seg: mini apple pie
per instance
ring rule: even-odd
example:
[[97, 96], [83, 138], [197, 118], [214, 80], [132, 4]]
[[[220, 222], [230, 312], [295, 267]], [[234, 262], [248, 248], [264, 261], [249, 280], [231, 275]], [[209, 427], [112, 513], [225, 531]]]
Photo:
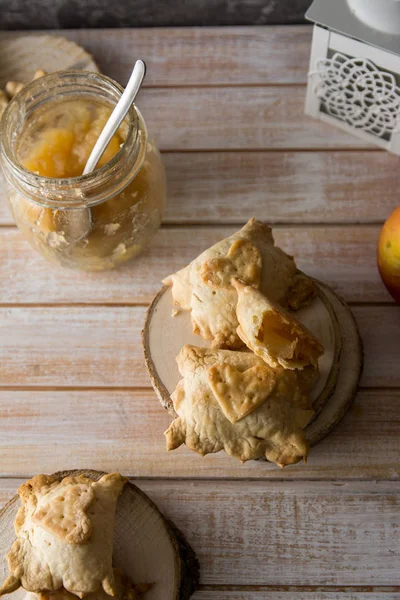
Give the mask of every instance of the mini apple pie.
[[17, 538], [7, 556], [10, 574], [0, 590], [0, 595], [12, 592], [21, 586], [26, 590], [34, 592], [55, 591], [62, 588], [80, 597], [102, 590], [112, 597], [117, 593], [112, 563], [113, 539], [116, 505], [126, 480], [117, 473], [105, 475], [97, 482], [82, 476], [67, 477], [60, 481], [54, 476], [38, 475], [21, 486], [18, 491], [22, 504], [16, 516], [14, 525]]
[[193, 330], [204, 338], [212, 340], [214, 347], [241, 348], [243, 344], [236, 331], [238, 324], [236, 313], [237, 293], [231, 283], [232, 278], [238, 278], [247, 284], [259, 289], [273, 301], [281, 305], [295, 310], [309, 303], [316, 293], [316, 287], [313, 281], [298, 270], [293, 258], [274, 245], [271, 228], [252, 218], [242, 229], [208, 249], [183, 269], [167, 277], [163, 283], [172, 287], [174, 303], [183, 309], [191, 311]]
[[253, 353], [225, 350], [215, 350], [185, 345], [177, 357], [178, 367], [183, 378], [178, 384], [172, 396], [175, 411], [178, 415], [165, 433], [168, 451], [183, 445], [203, 455], [224, 449], [226, 453], [243, 461], [264, 457], [282, 467], [306, 458], [308, 454], [308, 444], [303, 430], [313, 417], [312, 403], [308, 394], [318, 376], [318, 370], [311, 365], [301, 370], [286, 370], [280, 366], [272, 368]]
[[[140, 600], [145, 592], [151, 588], [151, 585], [147, 584], [142, 584], [134, 585], [130, 578], [124, 575], [121, 569], [114, 569], [115, 587], [116, 589], [115, 600]], [[24, 600], [76, 600], [76, 596], [63, 588], [58, 589], [60, 590], [49, 592], [48, 591], [39, 593], [29, 592], [25, 595]], [[101, 587], [97, 592], [91, 593], [84, 597], [88, 600], [106, 600], [110, 597], [104, 591]]]
[[242, 341], [256, 354], [272, 367], [280, 365], [287, 369], [301, 369], [308, 365], [317, 365], [318, 358], [323, 354], [324, 350], [321, 344], [308, 329], [284, 309], [269, 299], [253, 287], [245, 284], [237, 279], [233, 279], [232, 283], [238, 293], [238, 300], [236, 308], [236, 312], [239, 325], [237, 332]]

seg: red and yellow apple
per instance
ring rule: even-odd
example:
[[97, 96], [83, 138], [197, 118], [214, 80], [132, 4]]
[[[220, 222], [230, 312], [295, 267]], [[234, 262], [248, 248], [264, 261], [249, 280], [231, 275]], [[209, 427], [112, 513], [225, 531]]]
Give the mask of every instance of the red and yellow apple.
[[398, 303], [400, 303], [400, 206], [394, 210], [385, 223], [381, 231], [378, 244], [378, 266], [380, 274], [385, 285], [389, 292]]

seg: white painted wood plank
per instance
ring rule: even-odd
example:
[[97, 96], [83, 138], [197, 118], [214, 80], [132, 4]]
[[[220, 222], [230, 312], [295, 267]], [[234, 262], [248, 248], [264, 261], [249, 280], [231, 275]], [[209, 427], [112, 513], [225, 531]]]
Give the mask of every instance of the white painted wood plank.
[[304, 110], [305, 87], [266, 87], [177, 88], [144, 89], [138, 100], [138, 106], [143, 113], [151, 136], [157, 143], [161, 150], [250, 150], [342, 148], [362, 148], [373, 147], [353, 136], [305, 115]]
[[[163, 513], [179, 527], [196, 552], [201, 564], [201, 584], [253, 585], [372, 586], [400, 586], [399, 570], [400, 482], [383, 482], [374, 484], [362, 482], [240, 482], [186, 481], [138, 480], [138, 484], [156, 503]], [[4, 479], [0, 481], [3, 498], [16, 488], [20, 481]]]
[[[145, 367], [140, 340], [140, 333], [144, 322], [145, 308], [141, 307], [70, 307], [10, 307], [0, 307], [0, 328], [2, 339], [0, 350], [0, 386], [117, 387], [141, 387], [149, 384], [149, 378]], [[363, 386], [400, 387], [399, 352], [400, 326], [399, 312], [397, 306], [355, 306], [354, 313], [359, 324], [365, 347], [365, 369], [361, 382]]]
[[[384, 221], [398, 203], [398, 192], [400, 184], [399, 158], [381, 151], [367, 152], [360, 151], [349, 152], [219, 152], [163, 153], [168, 179], [168, 196], [167, 209], [164, 221], [170, 223], [242, 223], [253, 215], [263, 220], [282, 223], [355, 222], [363, 223]], [[13, 220], [5, 200], [5, 188], [0, 176], [0, 224], [12, 224]]]
[[[160, 287], [162, 278], [183, 267], [205, 249], [235, 231], [237, 226], [212, 228], [196, 227], [170, 228], [160, 230], [149, 249], [140, 257], [123, 267], [113, 271], [90, 273], [66, 270], [46, 261], [37, 253], [33, 251], [17, 229], [0, 229], [0, 263], [2, 267], [2, 275], [0, 283], [0, 303], [95, 303], [148, 303]], [[296, 258], [297, 265], [310, 275], [322, 280], [351, 302], [392, 302], [382, 283], [375, 265], [380, 226], [327, 227], [274, 227], [275, 242]]]
[[155, 481], [141, 485], [166, 515], [179, 524], [187, 537], [193, 544], [202, 565], [202, 583], [208, 583], [314, 585], [399, 585], [400, 579], [397, 566], [399, 554], [398, 533], [400, 525], [400, 486], [398, 482], [372, 485], [363, 483], [345, 484], [328, 482], [256, 483], [244, 482], [194, 483], [182, 482], [178, 489], [176, 483], [164, 483], [162, 487]]
[[329, 126], [304, 114], [305, 87], [270, 86], [266, 87], [168, 88], [146, 89], [142, 90], [137, 104], [145, 119], [151, 138], [156, 141], [161, 150], [208, 150], [244, 150], [365, 148], [372, 146], [334, 127]]
[[400, 313], [398, 307], [391, 306], [386, 313], [379, 316], [380, 308], [354, 307], [353, 311], [356, 318], [364, 345], [364, 371], [361, 381], [361, 385], [368, 386], [379, 386], [383, 387], [398, 386], [400, 381]]
[[183, 447], [173, 452], [166, 452], [164, 433], [172, 419], [161, 406], [154, 393], [150, 390], [114, 391], [89, 390], [65, 391], [46, 390], [42, 391], [0, 391], [0, 419], [2, 426], [0, 441], [0, 476], [24, 476], [38, 471], [53, 472], [60, 468], [84, 468], [88, 466], [95, 469], [109, 471], [117, 467], [127, 474], [137, 477], [158, 477], [213, 478], [296, 479], [397, 480], [400, 476], [400, 446], [398, 408], [400, 400], [400, 390], [364, 390], [359, 393], [355, 403], [338, 427], [324, 440], [311, 450], [307, 464], [298, 464], [283, 471], [274, 465], [260, 461], [251, 461], [243, 465], [221, 452], [203, 458]]
[[3, 308], [0, 312], [0, 329], [2, 336], [2, 343], [0, 347], [0, 385], [59, 386], [139, 386], [148, 385], [149, 381], [142, 356], [140, 334], [145, 313], [145, 308], [111, 308], [101, 309], [89, 307], [72, 307], [70, 308]]
[[192, 600], [293, 600], [294, 597], [297, 600], [389, 600], [400, 600], [400, 592], [393, 588], [382, 588], [369, 591], [354, 591], [354, 588], [347, 588], [338, 589], [333, 591], [322, 587], [318, 589], [310, 588], [303, 590], [300, 588], [289, 588], [279, 591], [273, 588], [260, 588], [256, 591], [251, 590], [244, 588], [237, 590], [230, 590], [223, 587], [224, 588], [213, 590], [205, 590], [198, 591], [193, 595]]
[[[269, 26], [265, 27], [206, 27], [119, 29], [83, 29], [46, 32], [61, 35], [79, 44], [93, 54], [102, 71], [125, 85], [131, 71], [133, 61], [138, 58], [144, 59], [148, 67], [144, 86], [220, 85], [227, 84], [240, 85], [282, 83], [289, 84], [305, 83], [312, 32], [311, 26]], [[0, 32], [0, 39], [21, 34], [25, 35], [30, 32]]]
[[143, 114], [151, 137], [163, 151], [236, 150], [313, 149], [325, 148], [330, 149], [365, 148], [371, 145], [339, 130], [309, 117], [304, 114], [305, 87], [270, 86], [264, 87], [171, 88], [145, 89], [141, 91], [137, 104]]

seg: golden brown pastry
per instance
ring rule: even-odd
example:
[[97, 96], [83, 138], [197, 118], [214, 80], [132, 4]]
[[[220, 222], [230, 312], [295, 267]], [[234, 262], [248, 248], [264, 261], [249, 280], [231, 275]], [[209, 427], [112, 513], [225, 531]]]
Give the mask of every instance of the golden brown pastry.
[[287, 369], [301, 369], [308, 365], [317, 365], [318, 359], [324, 352], [323, 346], [308, 329], [284, 309], [277, 304], [271, 301], [264, 295], [253, 287], [245, 284], [237, 279], [233, 279], [232, 282], [238, 294], [238, 300], [236, 308], [236, 313], [239, 324], [237, 332], [240, 338], [255, 354], [259, 356], [271, 367], [275, 367], [279, 364]]
[[[151, 588], [151, 584], [140, 584], [134, 585], [130, 578], [124, 575], [121, 569], [114, 569], [115, 587], [116, 589], [115, 600], [140, 600], [143, 596], [143, 594]], [[51, 592], [45, 592], [39, 593], [29, 592], [25, 595], [24, 600], [76, 600], [77, 597], [61, 587], [59, 590]], [[107, 600], [109, 597], [101, 587], [97, 592], [91, 593], [85, 597], [88, 600]]]
[[[26, 82], [14, 81], [8, 81], [6, 84], [6, 91], [9, 97], [12, 98], [28, 84]], [[35, 72], [31, 81], [34, 81], [39, 78], [44, 76], [48, 73], [42, 69], [35, 70]]]
[[165, 433], [168, 451], [183, 445], [203, 455], [223, 450], [242, 461], [264, 457], [282, 467], [306, 458], [308, 454], [308, 444], [303, 430], [309, 422], [313, 414], [312, 405], [308, 393], [318, 377], [318, 371], [310, 365], [301, 371], [284, 369], [280, 366], [273, 369], [253, 353], [224, 350], [215, 350], [185, 345], [177, 357], [178, 367], [183, 378], [178, 384], [172, 396], [174, 408], [178, 416]]
[[172, 287], [174, 303], [183, 309], [191, 311], [193, 330], [204, 338], [212, 340], [214, 347], [240, 348], [243, 344], [236, 331], [238, 325], [236, 311], [237, 294], [231, 283], [232, 278], [236, 277], [260, 290], [273, 301], [283, 306], [295, 309], [307, 304], [315, 296], [316, 288], [313, 281], [298, 271], [294, 260], [274, 244], [271, 228], [252, 218], [242, 229], [208, 249], [183, 269], [167, 277], [163, 283]]
[[97, 482], [82, 476], [67, 477], [60, 481], [54, 476], [38, 475], [21, 486], [18, 492], [23, 504], [17, 514], [14, 525], [17, 538], [7, 556], [10, 574], [0, 590], [0, 595], [12, 592], [21, 586], [26, 590], [36, 592], [55, 591], [63, 587], [68, 591], [80, 597], [97, 592], [102, 588], [107, 595], [115, 595], [116, 589], [112, 564], [113, 539], [116, 503], [126, 481], [119, 473], [113, 473], [104, 476]]

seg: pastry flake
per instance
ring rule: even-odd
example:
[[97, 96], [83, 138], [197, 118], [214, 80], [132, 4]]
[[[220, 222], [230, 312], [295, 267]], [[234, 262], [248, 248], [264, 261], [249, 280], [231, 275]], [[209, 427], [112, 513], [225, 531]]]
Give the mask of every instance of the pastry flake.
[[288, 369], [301, 369], [308, 365], [316, 365], [319, 357], [323, 354], [324, 350], [322, 345], [308, 329], [284, 309], [271, 301], [256, 289], [234, 278], [232, 282], [238, 295], [236, 310], [239, 325], [236, 332], [249, 349], [262, 358], [270, 367], [275, 367], [279, 364]]
[[23, 484], [18, 491], [22, 504], [16, 516], [14, 525], [17, 538], [7, 556], [10, 575], [0, 590], [0, 595], [9, 593], [21, 586], [26, 590], [34, 592], [55, 591], [62, 588], [80, 597], [96, 592], [102, 588], [107, 595], [115, 595], [115, 583], [112, 565], [113, 538], [116, 504], [126, 480], [117, 473], [105, 475], [97, 481], [81, 476], [67, 477], [60, 481], [55, 477], [39, 475]]
[[[6, 84], [6, 91], [10, 98], [14, 97], [17, 93], [23, 89], [27, 84], [22, 82], [16, 81], [8, 81]], [[33, 76], [32, 81], [44, 76], [48, 73], [42, 69], [37, 69]]]
[[232, 278], [237, 278], [260, 290], [273, 300], [281, 305], [295, 309], [309, 303], [316, 293], [315, 284], [310, 278], [299, 272], [293, 259], [279, 248], [275, 246], [271, 230], [268, 226], [252, 218], [241, 230], [222, 240], [202, 253], [185, 268], [167, 277], [162, 283], [172, 287], [173, 301], [182, 309], [191, 311], [193, 330], [205, 339], [212, 340], [213, 347], [240, 348], [243, 344], [236, 331], [238, 324], [236, 313], [237, 294], [231, 283]]
[[[188, 346], [184, 346], [177, 358], [178, 366], [183, 379], [179, 382], [172, 398], [177, 417], [165, 433], [168, 451], [174, 449], [183, 444], [202, 455], [223, 450], [228, 454], [242, 461], [264, 457], [282, 467], [306, 458], [308, 454], [308, 444], [303, 430], [312, 418], [313, 412], [309, 392], [318, 377], [318, 370], [310, 365], [301, 371], [286, 370], [279, 366], [272, 369], [253, 353], [225, 350], [218, 350]], [[218, 391], [217, 398], [213, 390], [215, 372], [225, 375], [236, 371], [243, 374], [256, 367], [273, 371], [275, 382], [270, 392], [265, 388], [265, 398], [250, 412], [235, 422], [231, 422], [225, 413], [221, 400], [224, 390]], [[226, 408], [230, 403], [229, 413], [236, 417], [235, 410], [231, 407], [237, 402], [224, 397], [223, 402]], [[210, 369], [212, 376], [210, 382]]]

